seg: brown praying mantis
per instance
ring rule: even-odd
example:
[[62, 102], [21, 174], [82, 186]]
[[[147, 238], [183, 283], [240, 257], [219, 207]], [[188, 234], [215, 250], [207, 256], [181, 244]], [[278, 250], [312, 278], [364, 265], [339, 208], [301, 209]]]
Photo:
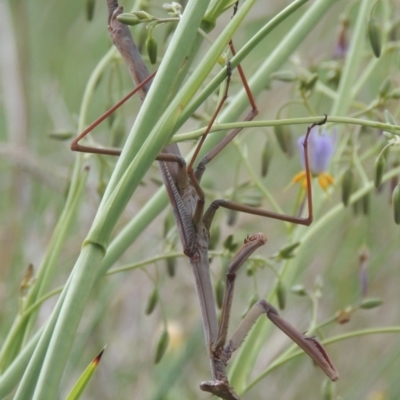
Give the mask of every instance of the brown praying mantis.
[[[308, 216], [304, 218], [280, 214], [222, 199], [214, 200], [205, 211], [205, 196], [200, 183], [207, 164], [211, 161], [229, 144], [242, 128], [238, 128], [231, 132], [194, 167], [199, 151], [227, 97], [232, 72], [228, 61], [227, 68], [227, 79], [224, 93], [204, 133], [198, 143], [193, 156], [187, 165], [176, 144], [169, 144], [156, 159], [169, 197], [183, 249], [184, 254], [188, 257], [193, 273], [202, 316], [206, 345], [211, 366], [212, 380], [201, 383], [200, 388], [225, 400], [239, 400], [238, 396], [230, 385], [226, 373], [226, 366], [234, 351], [239, 348], [252, 326], [261, 315], [265, 314], [269, 320], [286, 334], [306, 352], [323, 370], [332, 381], [338, 380], [338, 373], [323, 347], [315, 338], [307, 337], [297, 330], [280, 316], [275, 308], [264, 300], [260, 300], [253, 305], [229, 340], [227, 338], [236, 275], [239, 269], [252, 253], [266, 242], [266, 238], [261, 232], [246, 238], [242, 246], [233, 257], [229, 264], [226, 276], [226, 286], [219, 324], [217, 316], [209, 267], [208, 245], [210, 228], [216, 211], [219, 207], [303, 225], [310, 225], [313, 218], [311, 179], [307, 147], [308, 138], [313, 127], [326, 123], [326, 117], [308, 127], [304, 143], [304, 154], [306, 171]], [[92, 124], [72, 142], [71, 149], [76, 151], [110, 155], [120, 155], [120, 149], [97, 148], [79, 145], [79, 141], [131, 96], [137, 92], [142, 101], [149, 90], [152, 78], [138, 51], [128, 28], [119, 22], [117, 16], [123, 12], [115, 0], [108, 0], [109, 16], [109, 31], [114, 43], [125, 60], [136, 87], [133, 91]], [[240, 64], [238, 70], [252, 108], [244, 120], [251, 121], [259, 113]], [[232, 41], [229, 44], [233, 56], [235, 52]]]

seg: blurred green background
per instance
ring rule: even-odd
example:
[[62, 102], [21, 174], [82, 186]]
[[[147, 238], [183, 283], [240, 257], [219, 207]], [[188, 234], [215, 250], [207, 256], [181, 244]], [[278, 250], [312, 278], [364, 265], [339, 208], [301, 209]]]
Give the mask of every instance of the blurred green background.
[[[52, 139], [49, 133], [76, 132], [76, 122], [85, 85], [91, 72], [110, 45], [107, 29], [106, 2], [97, 1], [93, 21], [87, 21], [83, 2], [11, 1], [0, 2], [0, 71], [1, 87], [0, 120], [0, 255], [0, 336], [5, 337], [18, 310], [20, 284], [28, 264], [38, 265], [44, 256], [52, 230], [62, 209], [74, 155], [69, 149], [69, 142]], [[142, 270], [122, 273], [102, 280], [95, 288], [93, 298], [82, 321], [64, 380], [63, 398], [90, 360], [107, 344], [101, 364], [84, 396], [85, 399], [196, 399], [209, 397], [198, 389], [198, 383], [210, 377], [192, 276], [185, 259], [178, 258], [175, 279], [168, 278], [164, 261], [147, 267], [148, 274], [158, 279], [161, 302], [171, 328], [171, 346], [158, 366], [153, 365], [155, 343], [162, 327], [160, 308], [150, 316], [145, 315], [145, 304], [154, 284]], [[369, 214], [355, 216], [351, 207], [345, 209], [309, 242], [296, 257], [296, 265], [300, 265], [295, 281], [312, 290], [318, 276], [324, 281], [318, 314], [322, 322], [343, 308], [360, 301], [359, 252], [368, 247], [368, 296], [383, 298], [383, 307], [355, 313], [346, 325], [333, 324], [326, 333], [330, 336], [371, 327], [395, 326], [399, 324], [399, 229], [393, 221], [389, 189], [387, 184], [380, 193], [372, 192]], [[327, 348], [342, 376], [336, 386], [337, 399], [399, 399], [400, 338], [395, 334], [381, 334], [342, 341]], [[71, 271], [100, 200], [101, 192], [116, 161], [111, 158], [87, 157], [91, 172], [82, 204], [59, 259], [54, 288], [63, 284]], [[277, 369], [246, 394], [242, 399], [321, 399], [322, 372], [302, 357]], [[261, 147], [268, 136], [273, 143], [274, 157], [265, 183], [287, 212], [291, 213], [297, 192], [296, 188], [286, 189], [300, 168], [298, 154], [288, 159], [275, 143], [271, 129], [249, 130], [241, 136], [241, 146], [246, 145], [254, 168], [259, 172]], [[323, 60], [332, 59], [344, 1], [338, 1], [283, 69], [300, 66], [314, 71]], [[231, 233], [239, 243], [247, 235], [261, 230], [268, 236], [268, 243], [256, 253], [268, 258], [287, 243], [283, 223], [240, 214], [234, 227], [227, 225], [227, 212], [220, 212], [217, 223], [221, 230], [220, 244]], [[132, 88], [125, 66], [117, 60], [98, 85], [95, 102], [90, 105], [89, 117], [93, 120]], [[204, 184], [212, 197], [225, 192], [234, 184], [240, 158], [232, 145], [210, 165], [204, 177]], [[167, 209], [127, 251], [119, 266], [163, 253], [163, 225]], [[273, 81], [257, 101], [260, 112], [258, 119], [275, 119], [278, 108], [296, 94], [294, 85]], [[290, 2], [259, 1], [234, 39], [237, 48], [241, 47], [261, 25]], [[249, 77], [304, 11], [306, 5], [273, 33], [242, 65]], [[300, 330], [306, 330], [311, 316], [311, 304], [308, 299], [289, 294], [286, 308], [281, 314]], [[126, 210], [121, 226], [136, 213], [158, 187], [160, 178], [155, 165]], [[242, 271], [238, 280], [231, 326], [235, 327], [254, 292], [253, 280]], [[394, 55], [371, 78], [358, 98], [366, 103], [373, 99], [388, 72], [399, 83], [398, 68], [389, 65], [395, 61]], [[274, 331], [266, 343], [255, 367], [254, 377], [289, 344], [283, 334]], [[116, 114], [120, 122], [118, 134], [130, 128], [140, 105], [138, 99], [133, 99]], [[266, 268], [257, 273], [258, 294], [263, 297], [272, 286], [274, 275]], [[107, 144], [113, 126], [106, 122], [96, 130], [96, 140]], [[310, 100], [320, 114], [330, 109], [330, 102], [317, 93]], [[167, 26], [155, 30], [160, 58], [167, 44]], [[319, 216], [340, 202], [339, 182]], [[54, 297], [43, 305], [38, 324], [45, 322], [55, 302]], [[365, 149], [377, 142], [376, 132], [368, 131], [360, 143]], [[163, 17], [162, 1], [151, 0], [148, 11]], [[303, 106], [292, 106], [287, 116], [308, 116]], [[139, 27], [132, 31], [141, 45], [146, 38], [146, 29]], [[216, 280], [221, 274], [221, 259], [215, 258], [212, 266]], [[216, 103], [214, 98], [207, 101], [200, 113], [210, 114]], [[215, 37], [230, 17], [229, 10], [210, 36]], [[373, 177], [373, 157], [365, 162], [369, 177]], [[230, 96], [238, 90], [240, 84], [235, 74]], [[239, 182], [247, 181], [246, 170], [240, 168]], [[353, 134], [355, 127], [343, 127], [342, 134]], [[304, 134], [304, 126], [292, 129], [297, 136]], [[194, 121], [181, 132], [200, 126]], [[355, 11], [350, 13], [350, 35]], [[315, 187], [316, 197], [321, 196], [320, 189]], [[124, 5], [127, 11], [132, 6], [129, 2]], [[192, 143], [182, 146], [187, 150]]]

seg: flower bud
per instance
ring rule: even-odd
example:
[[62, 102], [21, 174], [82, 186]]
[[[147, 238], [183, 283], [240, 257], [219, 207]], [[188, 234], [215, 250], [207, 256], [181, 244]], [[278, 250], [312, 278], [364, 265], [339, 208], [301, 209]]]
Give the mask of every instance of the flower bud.
[[292, 82], [297, 80], [298, 79], [297, 74], [296, 74], [292, 71], [279, 71], [272, 74], [271, 75], [271, 79], [272, 79], [285, 82]]
[[372, 309], [380, 306], [383, 304], [383, 300], [382, 300], [378, 298], [367, 298], [363, 300], [362, 301], [359, 307], [362, 309]]
[[145, 312], [146, 315], [150, 315], [154, 310], [158, 302], [159, 297], [157, 288], [155, 286], [153, 290], [150, 294], [147, 300], [147, 302]]
[[150, 21], [154, 19], [154, 17], [145, 11], [139, 10], [140, 11], [135, 11], [131, 13], [136, 16], [139, 19], [143, 21]]
[[370, 43], [374, 54], [376, 58], [379, 58], [381, 54], [382, 42], [382, 34], [380, 25], [377, 22], [374, 18], [371, 18], [368, 22], [368, 34]]
[[290, 127], [287, 125], [276, 125], [278, 126], [274, 126], [274, 132], [279, 145], [281, 149], [284, 153], [290, 157], [293, 155], [293, 142], [292, 133]]
[[268, 139], [265, 143], [261, 156], [261, 173], [262, 177], [266, 176], [268, 172], [270, 163], [272, 159], [273, 153], [273, 149], [269, 140]]
[[342, 180], [342, 201], [345, 207], [347, 207], [348, 206], [350, 197], [353, 191], [354, 178], [354, 174], [352, 169], [350, 167], [344, 174]]
[[146, 43], [146, 47], [150, 62], [153, 66], [157, 61], [157, 43], [152, 34], [152, 30], [150, 30], [149, 33]]
[[117, 16], [118, 21], [126, 25], [134, 26], [135, 25], [142, 23], [142, 20], [137, 17], [137, 16], [130, 13], [123, 13]]
[[394, 217], [395, 223], [399, 225], [400, 223], [400, 184], [398, 184], [393, 191], [392, 196], [392, 204], [394, 215]]
[[157, 343], [156, 350], [156, 352], [154, 362], [156, 364], [160, 362], [166, 351], [168, 347], [169, 341], [169, 334], [167, 330], [168, 329], [164, 329]]
[[305, 289], [304, 285], [300, 284], [295, 284], [297, 285], [292, 286], [290, 290], [293, 294], [300, 296], [302, 296], [302, 297], [307, 295], [306, 289]]
[[277, 299], [279, 308], [280, 310], [284, 310], [286, 305], [286, 290], [282, 282], [279, 280], [277, 285], [276, 292]]
[[241, 198], [241, 203], [248, 206], [252, 207], [257, 208], [261, 207], [262, 203], [262, 198], [263, 198], [262, 194], [258, 193], [259, 192], [254, 192], [254, 193], [246, 195]]
[[56, 140], [63, 141], [70, 140], [75, 135], [72, 131], [68, 130], [54, 130], [50, 132], [49, 131], [48, 136], [51, 138]]
[[88, 21], [91, 21], [93, 18], [95, 6], [95, 1], [97, 0], [86, 0], [85, 3], [86, 17]]
[[385, 156], [381, 153], [375, 161], [375, 175], [374, 182], [375, 188], [379, 188], [382, 182], [382, 180], [386, 165], [386, 160]]
[[279, 258], [285, 259], [289, 259], [294, 257], [294, 251], [300, 244], [300, 242], [296, 242], [291, 244], [290, 244], [283, 247], [279, 252]]
[[175, 276], [176, 264], [176, 258], [174, 257], [168, 257], [165, 259], [166, 263], [167, 271], [168, 275], [172, 278]]

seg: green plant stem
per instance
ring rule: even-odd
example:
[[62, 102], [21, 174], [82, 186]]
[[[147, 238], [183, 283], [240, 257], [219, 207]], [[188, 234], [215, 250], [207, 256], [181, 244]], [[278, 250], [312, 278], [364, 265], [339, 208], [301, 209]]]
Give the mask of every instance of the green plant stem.
[[[98, 215], [84, 244], [76, 265], [73, 271], [71, 283], [69, 287], [58, 318], [39, 377], [36, 388], [33, 394], [34, 384], [31, 379], [33, 368], [41, 366], [35, 366], [35, 356], [33, 356], [30, 364], [32, 367], [28, 369], [25, 375], [17, 393], [16, 399], [27, 399], [32, 398], [32, 392], [34, 400], [56, 398], [59, 384], [82, 313], [94, 282], [97, 276], [97, 268], [104, 257], [107, 240], [117, 219], [111, 221], [106, 217], [107, 222], [103, 228], [98, 228], [99, 223], [103, 222], [104, 213], [109, 213], [113, 216], [120, 214], [123, 210], [114, 210], [107, 207], [110, 200], [106, 200], [102, 217]], [[192, 39], [196, 33], [207, 4], [205, 1], [192, 1], [188, 5], [174, 37], [178, 37], [182, 41], [177, 40], [169, 47], [167, 54], [186, 47], [185, 42]], [[109, 198], [115, 198], [114, 194]], [[155, 144], [152, 149], [156, 149]]]
[[[313, 123], [321, 121], [325, 116], [318, 116], [316, 117], [292, 118], [273, 120], [269, 120], [245, 121], [229, 123], [215, 123], [209, 132], [212, 133], [240, 128], [246, 129], [251, 128], [269, 127], [287, 125], [309, 125]], [[390, 132], [397, 131], [396, 134], [400, 135], [400, 125], [393, 125], [386, 123], [355, 118], [332, 116], [327, 116], [327, 123], [356, 125], [368, 127]], [[205, 132], [205, 128], [201, 128], [187, 133], [175, 135], [171, 142], [179, 142], [189, 140], [197, 139]]]
[[[88, 173], [86, 169], [82, 174], [83, 164], [83, 155], [79, 155], [76, 160], [66, 203], [55, 228], [43, 261], [37, 272], [36, 283], [31, 289], [24, 304], [25, 309], [30, 307], [37, 302], [37, 300], [45, 294], [50, 284], [57, 264], [57, 260], [66, 236], [76, 212], [77, 207], [85, 185]], [[36, 321], [37, 313], [31, 313], [28, 320], [24, 319], [24, 323], [21, 323], [20, 316], [17, 317], [2, 347], [0, 355], [0, 371], [4, 371], [16, 355], [20, 348], [19, 343], [25, 342], [29, 339], [30, 333]], [[84, 130], [85, 121], [89, 105], [98, 80], [114, 56], [115, 52], [111, 49], [102, 59], [93, 72], [85, 89], [84, 95], [81, 107], [78, 125], [78, 131]]]
[[0, 399], [3, 399], [13, 391], [20, 380], [38, 343], [41, 335], [43, 331], [43, 328], [41, 328], [32, 336], [30, 340], [13, 360], [4, 373], [0, 377]]

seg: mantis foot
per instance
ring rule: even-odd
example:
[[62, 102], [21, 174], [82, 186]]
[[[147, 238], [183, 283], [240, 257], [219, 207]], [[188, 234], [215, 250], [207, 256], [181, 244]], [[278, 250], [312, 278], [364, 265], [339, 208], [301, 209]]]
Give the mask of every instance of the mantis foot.
[[238, 396], [234, 391], [227, 381], [216, 380], [214, 381], [206, 381], [201, 383], [200, 386], [201, 390], [211, 393], [216, 396], [222, 399], [227, 400], [241, 400]]

